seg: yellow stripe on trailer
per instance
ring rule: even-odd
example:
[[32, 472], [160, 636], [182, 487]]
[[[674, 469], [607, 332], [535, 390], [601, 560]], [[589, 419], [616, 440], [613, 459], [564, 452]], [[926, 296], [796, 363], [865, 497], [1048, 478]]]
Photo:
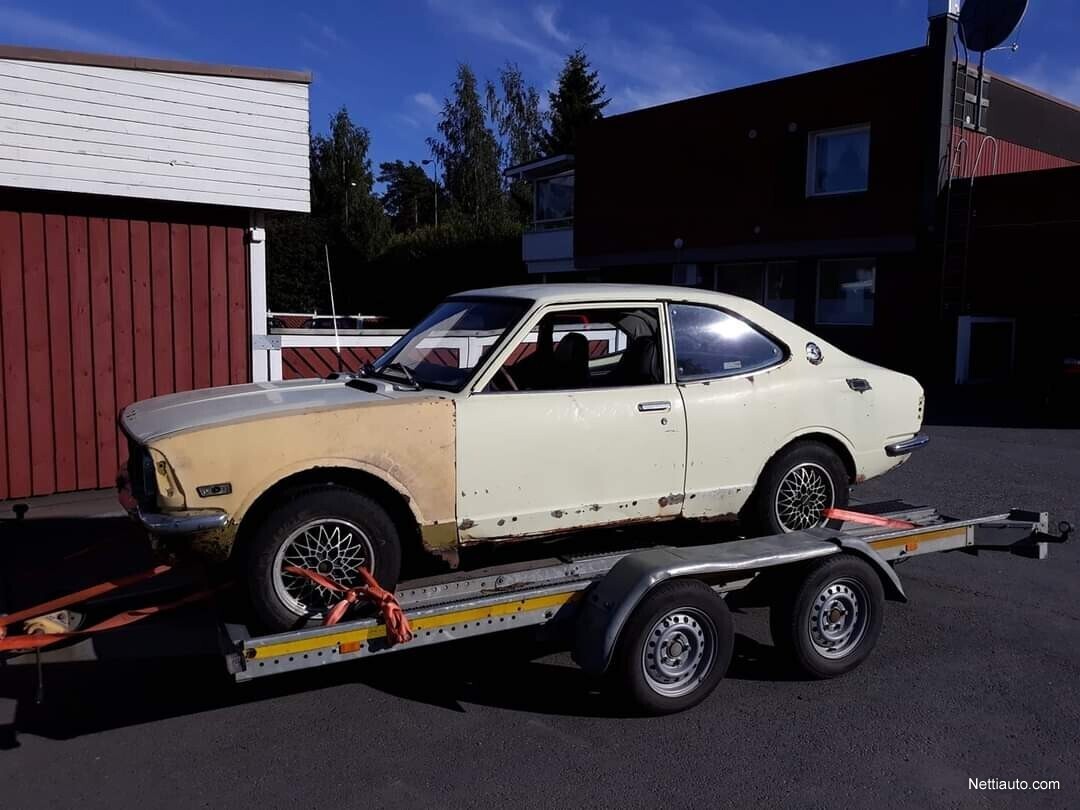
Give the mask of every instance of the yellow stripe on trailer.
[[[458, 611], [446, 614], [416, 618], [408, 617], [414, 635], [426, 631], [497, 617], [561, 606], [581, 596], [582, 591], [576, 590]], [[249, 648], [246, 653], [249, 660], [264, 660], [305, 653], [341, 646], [355, 650], [366, 642], [385, 637], [386, 633], [385, 625], [379, 624], [373, 626], [289, 641]]]
[[867, 544], [875, 550], [887, 549], [902, 546], [917, 546], [924, 543], [947, 539], [966, 538], [967, 527], [960, 527], [920, 533], [896, 538], [891, 538], [875, 541], [871, 541]]

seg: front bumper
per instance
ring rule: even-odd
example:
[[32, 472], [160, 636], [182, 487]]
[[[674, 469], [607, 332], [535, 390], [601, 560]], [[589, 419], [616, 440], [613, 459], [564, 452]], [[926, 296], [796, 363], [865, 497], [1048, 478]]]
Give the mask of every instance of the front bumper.
[[225, 527], [229, 521], [228, 514], [222, 510], [210, 509], [196, 509], [167, 511], [160, 511], [144, 508], [132, 491], [131, 482], [126, 470], [121, 470], [117, 478], [118, 499], [125, 510], [151, 533], [160, 536], [192, 535], [219, 530]]
[[134, 516], [150, 533], [161, 536], [169, 536], [198, 534], [222, 529], [229, 523], [228, 514], [220, 510], [204, 509], [181, 510], [169, 512], [148, 512], [141, 509], [135, 509]]
[[918, 434], [908, 439], [886, 445], [884, 449], [887, 456], [894, 457], [906, 455], [926, 445], [931, 438], [925, 434]]

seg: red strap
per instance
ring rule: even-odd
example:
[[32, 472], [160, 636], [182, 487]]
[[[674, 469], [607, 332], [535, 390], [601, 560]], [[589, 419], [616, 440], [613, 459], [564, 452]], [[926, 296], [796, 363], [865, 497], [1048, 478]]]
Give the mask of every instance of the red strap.
[[100, 583], [70, 594], [0, 617], [0, 639], [5, 635], [4, 628], [28, 619], [51, 613], [115, 590], [144, 581], [172, 570], [172, 566], [160, 565], [148, 570]]
[[16, 635], [0, 639], [0, 652], [18, 651], [42, 648], [61, 641], [127, 626], [172, 609], [207, 598], [228, 585], [223, 585], [191, 594], [170, 602], [124, 612], [82, 630], [67, 633]]
[[858, 523], [874, 526], [901, 529], [916, 528], [917, 524], [908, 521], [890, 518], [837, 508], [830, 508], [823, 511], [823, 516], [827, 519]]
[[293, 574], [306, 577], [316, 584], [332, 592], [343, 594], [343, 598], [335, 604], [327, 614], [323, 622], [323, 626], [333, 626], [341, 620], [349, 608], [362, 596], [376, 604], [382, 614], [387, 630], [387, 636], [392, 644], [403, 643], [412, 639], [413, 635], [408, 620], [394, 595], [382, 588], [372, 574], [365, 567], [358, 567], [357, 571], [366, 584], [355, 588], [346, 588], [318, 572], [292, 565], [288, 565], [285, 570]]

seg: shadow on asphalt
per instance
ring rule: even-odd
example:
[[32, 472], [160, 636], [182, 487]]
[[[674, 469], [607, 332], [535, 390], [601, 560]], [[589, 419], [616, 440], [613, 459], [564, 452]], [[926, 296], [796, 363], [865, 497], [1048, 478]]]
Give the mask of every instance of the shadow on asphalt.
[[[505, 632], [497, 637], [463, 640], [450, 647], [420, 649], [389, 657], [276, 676], [245, 684], [235, 684], [226, 673], [220, 657], [183, 658], [54, 664], [44, 670], [44, 702], [36, 704], [37, 675], [34, 665], [0, 666], [0, 703], [11, 700], [16, 706], [12, 725], [0, 727], [0, 750], [18, 747], [17, 734], [28, 734], [59, 740], [172, 718], [197, 714], [357, 683], [404, 700], [453, 711], [468, 712], [470, 704], [531, 713], [584, 717], [629, 717], [616, 695], [602, 688], [602, 682], [571, 664], [539, 660], [564, 649], [566, 644], [537, 642], [529, 630]], [[794, 676], [769, 646], [738, 633], [728, 679], [788, 681]]]
[[[619, 717], [627, 712], [599, 681], [571, 664], [540, 660], [567, 649], [566, 641], [537, 641], [535, 631], [526, 629], [459, 641], [452, 645], [403, 651], [397, 655], [278, 676], [237, 685], [226, 672], [219, 651], [218, 621], [221, 614], [235, 616], [236, 606], [227, 598], [150, 619], [134, 628], [97, 635], [94, 646], [104, 661], [51, 663], [44, 667], [44, 702], [36, 703], [37, 675], [34, 665], [0, 665], [0, 750], [18, 746], [17, 733], [62, 739], [358, 683], [402, 699], [464, 713], [471, 704], [533, 713], [591, 717]], [[145, 536], [126, 518], [76, 519], [0, 521], [0, 546], [6, 559], [0, 577], [9, 611], [93, 584], [105, 570], [116, 576], [147, 568], [154, 561]], [[787, 680], [792, 676], [770, 647], [738, 633], [729, 678], [752, 680]], [[590, 543], [559, 541], [540, 544], [546, 556], [567, 551], [592, 553], [657, 544], [655, 527], [602, 535]], [[524, 543], [473, 553], [481, 565], [504, 563], [530, 554]], [[710, 526], [680, 533], [680, 540], [693, 541], [697, 532], [731, 536], [733, 527]], [[106, 605], [107, 615], [129, 606], [115, 602]], [[676, 539], [669, 528], [664, 539]]]

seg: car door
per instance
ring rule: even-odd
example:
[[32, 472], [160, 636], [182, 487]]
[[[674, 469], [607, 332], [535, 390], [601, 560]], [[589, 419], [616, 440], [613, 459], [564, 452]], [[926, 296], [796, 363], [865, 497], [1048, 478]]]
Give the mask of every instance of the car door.
[[675, 359], [675, 375], [685, 407], [687, 423], [687, 470], [683, 516], [694, 518], [735, 516], [752, 493], [758, 473], [771, 454], [778, 449], [778, 437], [786, 434], [790, 416], [788, 410], [797, 399], [784, 391], [784, 371], [789, 352], [779, 341], [736, 314], [705, 304], [673, 303], [669, 307]]
[[683, 404], [672, 379], [664, 313], [661, 305], [627, 303], [580, 306], [552, 306], [537, 312], [519, 335], [496, 356], [468, 395], [458, 401], [457, 452], [459, 537], [463, 542], [552, 533], [679, 514], [684, 478], [686, 430]]

